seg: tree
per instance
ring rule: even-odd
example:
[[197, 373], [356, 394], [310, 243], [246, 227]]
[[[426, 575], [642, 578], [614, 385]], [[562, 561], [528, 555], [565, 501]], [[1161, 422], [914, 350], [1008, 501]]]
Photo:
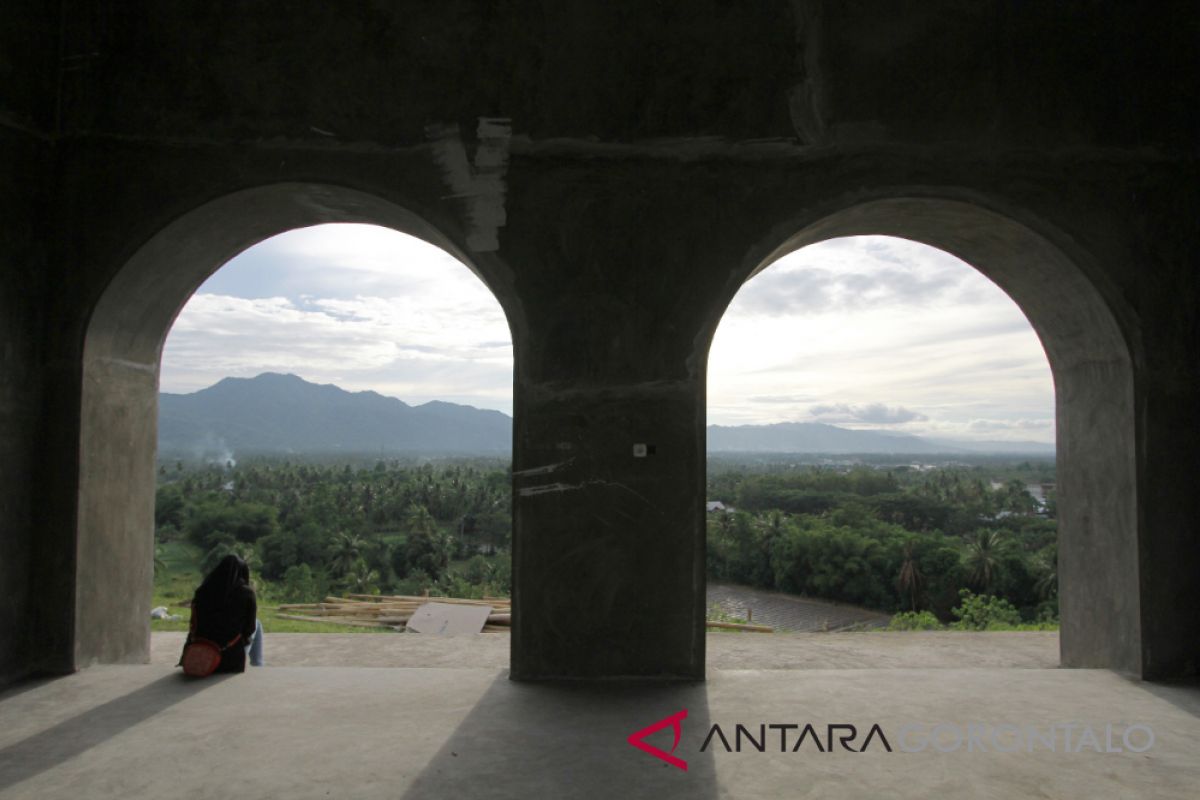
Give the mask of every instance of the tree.
[[952, 626], [962, 630], [1001, 630], [1019, 625], [1021, 621], [1018, 611], [1006, 600], [985, 594], [975, 595], [965, 589], [960, 592], [961, 604], [952, 610], [959, 621]]
[[287, 602], [316, 602], [325, 595], [324, 586], [324, 581], [321, 575], [314, 573], [308, 564], [299, 564], [288, 568], [283, 577], [282, 596]]
[[902, 596], [907, 593], [911, 602], [911, 609], [914, 613], [917, 608], [917, 598], [924, 582], [924, 577], [920, 570], [914, 551], [914, 541], [910, 539], [904, 543], [901, 553], [901, 565], [897, 580], [897, 586]]
[[1043, 600], [1049, 600], [1057, 596], [1058, 590], [1057, 561], [1057, 548], [1055, 544], [1038, 553], [1034, 561], [1036, 570], [1039, 576], [1035, 584], [1035, 590], [1039, 598]]
[[368, 566], [364, 560], [359, 558], [346, 573], [344, 581], [346, 587], [349, 592], [361, 594], [378, 594], [379, 573]]
[[330, 568], [334, 574], [346, 576], [361, 558], [362, 551], [365, 546], [366, 542], [354, 534], [342, 531], [336, 534], [330, 547], [329, 560]]
[[436, 581], [443, 575], [448, 565], [451, 546], [450, 538], [439, 529], [429, 510], [419, 503], [413, 503], [406, 514], [407, 530], [403, 558], [406, 574], [417, 569]]
[[253, 570], [259, 567], [260, 563], [253, 545], [244, 542], [240, 542], [227, 534], [216, 532], [213, 536], [214, 543], [205, 555], [201, 565], [202, 570], [206, 575], [213, 570], [222, 559], [231, 554], [239, 556]]
[[968, 543], [963, 558], [969, 580], [984, 593], [989, 593], [999, 577], [1001, 561], [1004, 554], [1006, 542], [1001, 532], [988, 529], [979, 529]]

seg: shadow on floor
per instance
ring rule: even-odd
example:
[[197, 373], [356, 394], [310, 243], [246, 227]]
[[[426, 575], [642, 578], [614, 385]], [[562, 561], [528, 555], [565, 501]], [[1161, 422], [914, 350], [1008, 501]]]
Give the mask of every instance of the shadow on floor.
[[102, 704], [56, 724], [45, 730], [0, 750], [0, 791], [54, 767], [76, 756], [176, 704], [220, 683], [232, 675], [224, 674], [197, 681], [184, 678], [179, 672], [165, 676], [132, 692]]
[[[637, 797], [669, 798], [680, 796], [702, 800], [718, 797], [712, 752], [700, 753], [700, 747], [711, 725], [705, 684], [583, 683], [518, 683], [500, 675], [404, 794], [403, 800], [416, 800], [433, 797], [531, 797], [576, 798], [603, 796], [630, 800]], [[628, 736], [686, 708], [688, 714], [681, 722], [681, 737], [673, 755], [687, 762], [686, 772], [628, 744]], [[670, 753], [675, 736], [670, 725], [644, 738], [648, 744]]]
[[1183, 679], [1164, 681], [1132, 681], [1135, 686], [1168, 702], [1180, 709], [1191, 714], [1196, 717], [1200, 717], [1200, 677], [1194, 677]]
[[0, 703], [10, 700], [27, 692], [38, 689], [53, 682], [70, 677], [70, 675], [38, 675], [23, 678], [16, 682], [0, 689]]

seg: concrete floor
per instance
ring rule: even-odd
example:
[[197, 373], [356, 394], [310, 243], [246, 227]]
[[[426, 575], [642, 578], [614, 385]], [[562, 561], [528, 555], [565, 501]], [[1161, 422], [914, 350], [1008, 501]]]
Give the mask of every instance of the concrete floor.
[[[15, 686], [0, 696], [0, 797], [7, 798], [516, 798], [843, 798], [916, 797], [1195, 798], [1200, 784], [1200, 688], [1135, 683], [1109, 672], [987, 666], [904, 668], [711, 669], [708, 683], [692, 685], [546, 685], [513, 683], [499, 668], [376, 668], [279, 666], [190, 683], [164, 663], [95, 667], [73, 676]], [[996, 753], [985, 736], [985, 752], [901, 752], [901, 726], [913, 722], [926, 731], [938, 723], [1033, 726], [1042, 731], [1068, 722], [1092, 727], [1104, 749], [1104, 726], [1111, 723], [1118, 734], [1133, 723], [1151, 726], [1156, 741], [1146, 753], [1064, 752], [1061, 733], [1054, 751]], [[780, 752], [777, 730], [769, 736], [767, 752], [699, 749], [712, 724], [719, 724], [732, 743], [737, 722], [757, 733], [759, 723], [811, 723], [824, 735], [828, 724], [880, 725], [894, 752], [874, 744], [864, 752], [817, 752], [809, 740], [800, 752]], [[686, 773], [628, 745], [628, 735], [682, 709], [688, 709], [676, 755], [689, 762]], [[910, 662], [922, 660], [919, 641], [859, 633], [865, 651], [894, 649]], [[961, 639], [954, 651], [964, 658], [992, 659], [986, 648]], [[721, 650], [750, 637], [709, 636], [710, 650]], [[672, 734], [667, 728], [647, 740], [669, 750]], [[947, 657], [924, 647], [930, 665]], [[390, 636], [354, 637], [386, 644]]]
[[[956, 632], [869, 632], [858, 633], [788, 634], [710, 633], [707, 637], [707, 666], [711, 669], [799, 669], [987, 667], [1056, 668], [1059, 662], [1058, 632], [984, 633]], [[510, 640], [507, 634], [448, 637], [429, 637], [413, 634], [297, 634], [267, 634], [264, 641], [269, 666], [436, 667], [508, 668]], [[151, 663], [169, 666], [176, 664], [186, 634], [165, 632], [152, 634]]]

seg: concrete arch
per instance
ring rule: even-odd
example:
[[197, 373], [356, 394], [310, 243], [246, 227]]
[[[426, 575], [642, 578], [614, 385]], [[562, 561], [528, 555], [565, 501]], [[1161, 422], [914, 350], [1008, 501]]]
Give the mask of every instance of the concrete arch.
[[[721, 314], [744, 282], [786, 254], [816, 242], [850, 235], [890, 235], [937, 247], [972, 265], [1004, 290], [1024, 312], [1044, 345], [1053, 376], [1056, 393], [1061, 637], [1061, 662], [1068, 667], [1108, 667], [1139, 676], [1143, 671], [1139, 552], [1141, 518], [1136, 445], [1137, 421], [1134, 375], [1137, 347], [1111, 297], [1082, 267], [1088, 255], [1072, 247], [1066, 237], [1039, 230], [975, 202], [931, 197], [894, 197], [853, 201], [790, 221], [750, 251], [727, 285]], [[713, 319], [705, 351], [720, 320]]]
[[410, 234], [446, 250], [483, 279], [506, 313], [512, 335], [515, 305], [496, 277], [483, 271], [451, 238], [417, 215], [391, 201], [353, 189], [326, 184], [278, 183], [231, 193], [201, 205], [162, 228], [128, 260], [102, 294], [87, 324], [84, 344], [79, 451], [74, 658], [76, 669], [96, 662], [145, 662], [149, 656], [148, 620], [152, 567], [152, 545], [159, 371], [163, 344], [174, 320], [196, 289], [229, 259], [257, 243], [285, 231], [325, 223], [350, 222], [374, 224]]

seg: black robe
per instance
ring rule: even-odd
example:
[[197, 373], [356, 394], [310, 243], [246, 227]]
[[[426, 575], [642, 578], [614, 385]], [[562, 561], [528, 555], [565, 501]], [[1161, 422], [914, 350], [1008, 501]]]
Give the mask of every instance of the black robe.
[[198, 595], [193, 598], [191, 630], [188, 637], [197, 636], [209, 640], [224, 648], [233, 637], [240, 634], [238, 641], [223, 651], [221, 660], [216, 672], [244, 672], [246, 664], [245, 646], [255, 631], [257, 610], [255, 592], [248, 586], [243, 585], [236, 588], [226, 603], [220, 604], [204, 603]]

